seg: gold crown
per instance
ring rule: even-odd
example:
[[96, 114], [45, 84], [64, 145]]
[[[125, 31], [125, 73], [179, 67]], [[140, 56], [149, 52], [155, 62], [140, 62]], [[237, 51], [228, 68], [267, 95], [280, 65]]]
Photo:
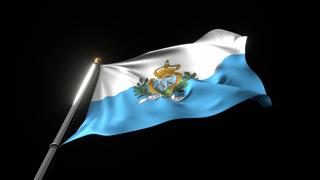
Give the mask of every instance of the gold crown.
[[175, 71], [177, 71], [181, 66], [180, 64], [172, 65], [169, 64], [169, 60], [166, 60], [165, 65], [159, 68], [154, 71], [154, 75], [159, 78], [163, 78], [168, 77], [173, 75]]

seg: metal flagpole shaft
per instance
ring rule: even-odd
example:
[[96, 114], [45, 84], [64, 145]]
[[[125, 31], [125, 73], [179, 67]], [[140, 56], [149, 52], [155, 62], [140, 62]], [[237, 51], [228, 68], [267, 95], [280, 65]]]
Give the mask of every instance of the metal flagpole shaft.
[[42, 180], [54, 156], [57, 150], [61, 144], [63, 138], [70, 124], [74, 114], [79, 106], [80, 103], [86, 89], [90, 81], [96, 67], [100, 65], [101, 60], [100, 58], [96, 58], [94, 62], [90, 68], [78, 91], [72, 106], [69, 111], [62, 125], [53, 142], [49, 145], [49, 149], [34, 179], [35, 180]]

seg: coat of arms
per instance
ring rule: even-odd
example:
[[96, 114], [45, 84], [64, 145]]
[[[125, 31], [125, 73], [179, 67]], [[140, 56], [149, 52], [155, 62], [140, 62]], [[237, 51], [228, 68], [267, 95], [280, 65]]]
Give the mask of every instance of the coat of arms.
[[159, 68], [154, 71], [155, 78], [147, 79], [141, 78], [134, 88], [135, 97], [136, 96], [139, 98], [138, 103], [140, 104], [145, 102], [149, 100], [154, 100], [163, 97], [173, 101], [181, 101], [185, 96], [185, 88], [188, 84], [188, 80], [192, 79], [196, 79], [196, 73], [184, 72], [184, 74], [177, 72], [181, 66], [180, 64], [172, 65], [169, 64], [169, 60], [165, 61], [165, 65]]

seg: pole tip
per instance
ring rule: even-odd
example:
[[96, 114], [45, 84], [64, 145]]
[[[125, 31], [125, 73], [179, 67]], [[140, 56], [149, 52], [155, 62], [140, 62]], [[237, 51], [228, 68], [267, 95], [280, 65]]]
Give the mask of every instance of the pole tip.
[[94, 59], [94, 64], [101, 64], [101, 60], [102, 62], [101, 58], [98, 57]]

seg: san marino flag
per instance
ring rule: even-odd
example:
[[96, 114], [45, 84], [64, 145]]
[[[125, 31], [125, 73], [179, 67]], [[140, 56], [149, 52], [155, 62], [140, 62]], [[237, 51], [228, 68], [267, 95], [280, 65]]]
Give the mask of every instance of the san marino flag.
[[245, 59], [245, 49], [247, 37], [223, 30], [218, 29], [211, 31], [194, 43], [175, 46], [149, 52], [142, 55], [126, 61], [112, 64], [101, 65], [99, 76], [86, 119], [76, 133], [69, 138], [66, 143], [87, 135], [93, 134], [109, 136], [134, 131], [154, 126], [171, 120], [185, 118], [196, 118], [212, 116], [234, 106], [239, 103], [248, 99], [254, 99], [264, 106], [270, 106], [271, 102], [260, 79], [248, 66]]

